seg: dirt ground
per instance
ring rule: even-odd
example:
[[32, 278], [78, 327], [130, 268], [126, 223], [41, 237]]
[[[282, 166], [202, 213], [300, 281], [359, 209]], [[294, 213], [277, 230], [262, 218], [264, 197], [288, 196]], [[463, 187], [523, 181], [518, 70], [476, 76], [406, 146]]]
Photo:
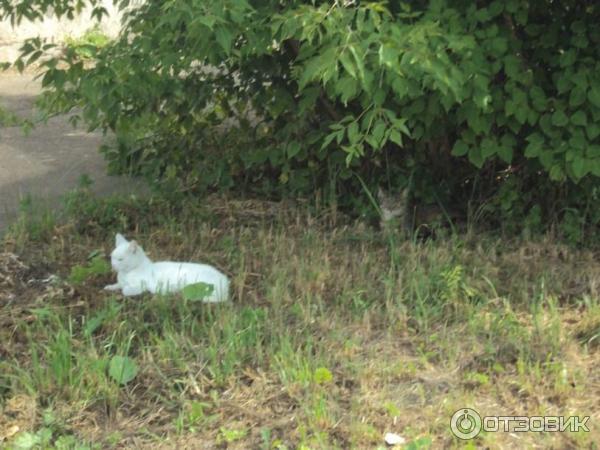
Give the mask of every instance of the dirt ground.
[[[106, 171], [106, 164], [97, 150], [103, 138], [101, 133], [89, 133], [81, 128], [74, 128], [68, 121], [67, 115], [53, 118], [45, 124], [40, 124], [26, 136], [20, 126], [10, 127], [0, 126], [0, 235], [15, 217], [20, 202], [28, 193], [51, 206], [58, 205], [62, 195], [76, 186], [81, 174], [87, 174], [94, 180], [93, 191], [102, 195], [118, 192], [138, 192], [143, 190], [141, 183], [121, 177], [107, 176]], [[0, 73], [0, 107], [5, 109], [21, 117], [35, 118], [34, 99], [41, 89], [39, 81], [34, 79], [34, 74]]]

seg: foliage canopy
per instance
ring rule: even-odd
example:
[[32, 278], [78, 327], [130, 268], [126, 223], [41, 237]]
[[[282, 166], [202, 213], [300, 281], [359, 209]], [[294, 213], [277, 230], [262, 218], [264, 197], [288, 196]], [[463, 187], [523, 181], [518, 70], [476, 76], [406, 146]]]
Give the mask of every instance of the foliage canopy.
[[[149, 1], [132, 8], [127, 0], [114, 0], [124, 11], [124, 28], [114, 42], [70, 46], [57, 56], [43, 56], [54, 46], [35, 39], [25, 43], [18, 68], [41, 59], [46, 90], [42, 104], [49, 114], [79, 108], [81, 118], [92, 129], [112, 130], [117, 145], [102, 149], [114, 170], [139, 173], [156, 182], [189, 191], [233, 187], [271, 195], [306, 195], [316, 190], [327, 200], [355, 209], [365, 202], [356, 173], [371, 187], [381, 184], [397, 188], [411, 182], [413, 195], [422, 202], [451, 201], [492, 212], [504, 223], [539, 231], [545, 221], [561, 220], [569, 237], [580, 240], [586, 227], [595, 227], [600, 220], [598, 180], [600, 176], [600, 24], [600, 7], [593, 1], [430, 1], [380, 2], [354, 1], [194, 0]], [[57, 15], [72, 15], [85, 4], [95, 5], [93, 15], [100, 19], [105, 12], [96, 0], [1, 0], [0, 11], [13, 20], [40, 18], [51, 9]]]

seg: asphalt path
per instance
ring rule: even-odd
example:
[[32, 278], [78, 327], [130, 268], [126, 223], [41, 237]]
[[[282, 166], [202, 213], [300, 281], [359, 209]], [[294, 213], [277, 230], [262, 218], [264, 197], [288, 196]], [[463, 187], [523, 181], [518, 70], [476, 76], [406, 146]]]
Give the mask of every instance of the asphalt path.
[[[59, 207], [61, 196], [78, 186], [81, 175], [86, 174], [94, 181], [91, 189], [99, 195], [106, 195], [116, 193], [138, 193], [144, 191], [142, 183], [128, 178], [107, 175], [106, 164], [98, 150], [104, 138], [101, 133], [88, 133], [85, 129], [72, 127], [66, 115], [50, 119], [47, 123], [39, 124], [26, 135], [21, 126], [3, 126], [0, 122], [0, 235], [4, 232], [9, 224], [17, 217], [18, 208], [23, 199], [30, 197], [41, 207]], [[0, 72], [0, 107], [24, 118], [36, 119], [36, 111], [33, 103], [41, 88], [40, 84], [32, 74], [4, 73]]]

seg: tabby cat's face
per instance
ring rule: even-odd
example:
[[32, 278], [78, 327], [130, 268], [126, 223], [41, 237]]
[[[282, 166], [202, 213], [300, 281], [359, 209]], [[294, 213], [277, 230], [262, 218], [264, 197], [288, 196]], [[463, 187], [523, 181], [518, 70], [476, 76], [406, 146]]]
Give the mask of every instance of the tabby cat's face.
[[404, 189], [400, 194], [394, 195], [390, 194], [379, 188], [377, 196], [382, 215], [382, 220], [384, 223], [389, 222], [395, 219], [403, 219], [406, 215], [408, 211], [408, 189]]

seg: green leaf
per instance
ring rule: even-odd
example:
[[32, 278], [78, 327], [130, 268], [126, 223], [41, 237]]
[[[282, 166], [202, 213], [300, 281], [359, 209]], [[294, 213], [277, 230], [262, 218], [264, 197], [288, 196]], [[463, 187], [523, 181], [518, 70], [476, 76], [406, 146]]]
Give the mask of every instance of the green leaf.
[[513, 147], [502, 146], [500, 148], [499, 146], [497, 153], [500, 158], [506, 163], [508, 164], [512, 162], [513, 154]]
[[586, 147], [587, 143], [585, 137], [581, 131], [582, 130], [576, 130], [580, 132], [579, 134], [575, 133], [572, 136], [569, 140], [569, 145], [573, 148], [581, 151], [582, 150]]
[[337, 131], [327, 135], [324, 139], [320, 149], [322, 150], [324, 149], [335, 139], [338, 132]]
[[357, 95], [359, 88], [358, 82], [353, 78], [349, 76], [343, 76], [336, 85], [336, 91], [340, 96], [342, 102], [346, 105], [348, 101], [355, 97]]
[[600, 108], [600, 87], [596, 86], [594, 86], [589, 90], [588, 95], [588, 99], [595, 107]]
[[12, 441], [12, 445], [10, 448], [17, 450], [27, 450], [32, 449], [38, 446], [41, 442], [41, 437], [35, 434], [28, 432], [22, 432], [17, 435]]
[[580, 156], [576, 156], [573, 160], [571, 164], [571, 168], [576, 179], [579, 179], [583, 177], [588, 171], [585, 160], [581, 157]]
[[590, 170], [593, 175], [597, 177], [600, 177], [600, 159], [596, 159], [590, 162]]
[[596, 139], [600, 134], [600, 125], [599, 125], [595, 123], [590, 123], [586, 128], [586, 132], [589, 139], [592, 140]]
[[349, 125], [348, 130], [348, 138], [350, 142], [350, 143], [354, 144], [358, 142], [359, 141], [361, 136], [359, 132], [359, 127], [357, 122], [353, 122]]
[[587, 119], [586, 114], [581, 110], [576, 111], [571, 117], [571, 123], [575, 125], [582, 126], [586, 126], [587, 124]]
[[212, 294], [214, 291], [214, 285], [202, 282], [198, 282], [185, 286], [182, 290], [182, 296], [184, 300], [195, 301], [202, 301]]
[[515, 110], [515, 117], [520, 124], [524, 124], [527, 121], [530, 110], [526, 102], [525, 103], [519, 104], [517, 106]]
[[556, 85], [558, 93], [561, 94], [569, 90], [571, 86], [571, 82], [566, 76], [562, 75], [557, 80]]
[[390, 137], [389, 138], [392, 142], [396, 143], [399, 147], [402, 147], [403, 146], [402, 137], [401, 133], [396, 130], [397, 129], [392, 129], [390, 133]]
[[550, 179], [554, 181], [560, 181], [564, 180], [565, 177], [563, 169], [558, 165], [554, 165], [550, 168], [549, 173]]
[[396, 70], [399, 63], [399, 54], [397, 50], [389, 46], [381, 44], [379, 51], [379, 56], [380, 64], [385, 65], [389, 67], [394, 70]]
[[352, 78], [357, 78], [356, 68], [349, 55], [345, 52], [344, 52], [340, 55], [339, 59], [342, 65], [346, 71], [350, 74]]
[[498, 147], [496, 142], [492, 139], [487, 137], [482, 140], [481, 145], [481, 155], [484, 160], [488, 158], [496, 153]]
[[452, 155], [457, 157], [466, 155], [469, 151], [469, 147], [465, 142], [461, 140], [457, 140], [455, 143], [451, 152]]
[[292, 158], [295, 156], [300, 152], [301, 148], [300, 144], [296, 141], [292, 141], [287, 145], [286, 150], [286, 151], [288, 158]]
[[547, 107], [547, 98], [543, 90], [538, 86], [534, 86], [529, 90], [529, 95], [531, 99], [533, 107], [540, 112], [544, 112]]
[[500, 145], [497, 152], [498, 155], [504, 162], [509, 163], [512, 161], [513, 155], [514, 150], [513, 150], [516, 145], [516, 141], [515, 137], [511, 134], [504, 134], [500, 141]]
[[559, 57], [559, 62], [561, 67], [568, 67], [573, 65], [577, 57], [577, 53], [576, 53], [575, 49], [570, 49], [562, 53]]
[[504, 70], [507, 76], [512, 79], [516, 79], [520, 76], [521, 70], [521, 62], [519, 58], [513, 55], [509, 55], [504, 58]]
[[231, 47], [233, 40], [233, 36], [230, 31], [226, 27], [221, 26], [216, 29], [215, 34], [216, 39], [219, 44], [228, 55], [231, 51]]
[[505, 54], [508, 48], [508, 43], [506, 39], [502, 37], [498, 37], [492, 39], [490, 44], [491, 48], [497, 58]]
[[568, 124], [569, 120], [565, 113], [561, 110], [558, 110], [553, 113], [552, 118], [552, 123], [553, 125], [563, 127]]
[[133, 380], [136, 376], [138, 372], [138, 368], [134, 360], [128, 357], [116, 355], [111, 358], [109, 365], [109, 374], [111, 378], [115, 381], [120, 384], [126, 384]]
[[526, 138], [529, 143], [525, 150], [524, 157], [531, 158], [538, 157], [542, 149], [544, 143], [544, 139], [542, 135], [538, 133], [534, 133], [530, 135]]
[[478, 168], [482, 167], [485, 161], [481, 153], [481, 151], [480, 147], [476, 146], [470, 148], [468, 154], [468, 158], [470, 162]]
[[586, 156], [589, 158], [600, 158], [600, 145], [590, 145], [587, 147]]
[[574, 108], [579, 106], [585, 102], [586, 98], [586, 90], [579, 86], [575, 86], [571, 91], [571, 93], [569, 99], [569, 106]]
[[383, 122], [384, 121], [378, 120], [374, 128], [372, 134], [379, 147], [381, 145], [379, 145], [382, 141], [384, 134], [385, 131], [387, 127], [385, 123]]

